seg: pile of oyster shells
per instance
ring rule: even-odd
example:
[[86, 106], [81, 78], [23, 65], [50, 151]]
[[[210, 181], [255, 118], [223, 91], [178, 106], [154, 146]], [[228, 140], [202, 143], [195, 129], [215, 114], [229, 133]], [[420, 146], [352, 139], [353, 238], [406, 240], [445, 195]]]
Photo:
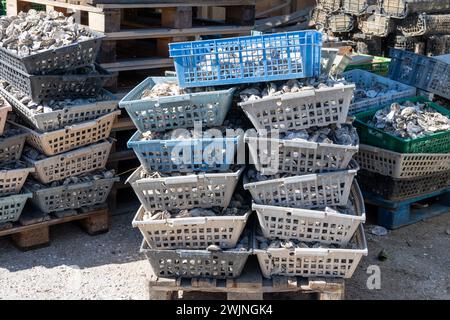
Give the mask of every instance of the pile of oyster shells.
[[167, 81], [160, 83], [156, 84], [150, 88], [144, 89], [142, 93], [140, 98], [145, 100], [146, 99], [154, 99], [159, 97], [168, 96], [173, 96], [190, 93], [207, 92], [217, 90], [213, 87], [203, 87], [187, 88], [183, 88], [179, 87], [178, 82], [174, 80], [175, 81]]
[[280, 134], [280, 139], [291, 140], [306, 140], [312, 142], [334, 144], [355, 146], [359, 144], [359, 138], [356, 129], [352, 125], [346, 124], [340, 125], [332, 125], [325, 127], [311, 127], [307, 129], [291, 131], [286, 131], [288, 132]]
[[329, 249], [333, 248], [350, 249], [358, 249], [358, 244], [351, 242], [344, 246], [335, 244], [325, 244], [318, 242], [304, 242], [296, 240], [273, 240], [271, 241], [266, 239], [262, 236], [255, 236], [258, 243], [258, 248], [262, 250], [273, 249], [277, 249], [282, 248], [290, 250], [294, 250], [297, 248], [322, 248]]
[[54, 11], [47, 12], [43, 11], [30, 10], [27, 12], [21, 12], [16, 16], [4, 16], [0, 17], [0, 47], [6, 48], [13, 53], [23, 57], [49, 49], [53, 49], [85, 41], [93, 38], [92, 34], [86, 29], [81, 27], [75, 23], [73, 17], [66, 17], [61, 13]]
[[25, 106], [32, 112], [37, 113], [47, 113], [62, 109], [68, 107], [74, 106], [94, 103], [112, 99], [109, 96], [102, 94], [95, 98], [77, 99], [53, 100], [48, 101], [44, 103], [37, 103], [32, 100], [32, 98], [22, 92], [6, 82], [0, 80], [0, 86], [4, 89]]
[[379, 83], [371, 83], [367, 86], [366, 87], [364, 83], [357, 83], [356, 88], [353, 94], [354, 94], [353, 101], [356, 102], [369, 98], [375, 98], [379, 96], [391, 95], [392, 94], [398, 93], [398, 90], [390, 88], [390, 86], [388, 85], [383, 84]]
[[115, 170], [101, 170], [94, 172], [88, 173], [77, 176], [73, 176], [62, 180], [52, 182], [48, 185], [40, 183], [36, 181], [28, 181], [27, 184], [28, 188], [34, 191], [51, 187], [67, 186], [70, 185], [94, 181], [102, 179], [110, 179], [115, 177]]
[[422, 103], [415, 103], [408, 101], [401, 105], [397, 103], [393, 103], [389, 106], [379, 110], [375, 114], [372, 120], [368, 120], [368, 124], [394, 135], [404, 138], [415, 138], [442, 131], [450, 130], [450, 119]]
[[326, 88], [347, 84], [347, 83], [344, 79], [336, 80], [330, 78], [322, 79], [316, 79], [312, 78], [302, 80], [302, 82], [296, 79], [275, 83], [275, 82], [256, 84], [241, 91], [239, 94], [241, 102], [249, 102], [258, 100], [266, 97], [277, 96], [287, 93], [293, 93], [315, 89]]

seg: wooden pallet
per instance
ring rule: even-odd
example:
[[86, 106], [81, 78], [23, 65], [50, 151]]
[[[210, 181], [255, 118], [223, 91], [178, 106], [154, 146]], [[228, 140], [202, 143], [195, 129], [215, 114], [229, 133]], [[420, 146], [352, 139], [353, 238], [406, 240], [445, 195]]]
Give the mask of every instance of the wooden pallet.
[[364, 192], [364, 201], [368, 204], [376, 207], [377, 219], [377, 223], [389, 229], [394, 229], [424, 220], [441, 214], [450, 213], [450, 189], [446, 189], [405, 200], [399, 201], [392, 201], [384, 199], [379, 196]]
[[107, 232], [109, 228], [109, 218], [108, 209], [104, 206], [93, 207], [67, 211], [63, 214], [53, 215], [47, 215], [30, 208], [26, 208], [22, 214], [20, 220], [22, 222], [10, 223], [4, 224], [0, 229], [0, 237], [5, 236], [10, 236], [16, 246], [22, 250], [29, 250], [49, 245], [50, 243], [50, 234], [49, 232], [50, 226], [57, 225], [73, 221], [77, 221], [82, 228], [86, 232], [90, 235], [95, 235]]
[[149, 288], [149, 295], [151, 300], [170, 300], [176, 298], [176, 293], [185, 292], [225, 293], [228, 300], [263, 300], [265, 295], [276, 293], [289, 293], [291, 298], [295, 294], [317, 294], [320, 300], [339, 300], [344, 299], [345, 283], [344, 279], [324, 278], [311, 278], [297, 277], [275, 276], [270, 279], [263, 278], [256, 260], [251, 257], [248, 261], [240, 277], [233, 279], [222, 279], [202, 278], [185, 279], [179, 278], [160, 278], [155, 275], [151, 269], [148, 282]]

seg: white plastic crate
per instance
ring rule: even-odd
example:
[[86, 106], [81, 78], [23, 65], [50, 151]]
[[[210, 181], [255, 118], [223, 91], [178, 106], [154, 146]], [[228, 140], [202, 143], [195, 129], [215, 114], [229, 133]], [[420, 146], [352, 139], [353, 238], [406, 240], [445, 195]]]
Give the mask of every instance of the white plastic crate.
[[366, 90], [379, 86], [385, 87], [389, 90], [394, 90], [397, 92], [384, 94], [371, 98], [367, 98], [351, 103], [348, 112], [349, 115], [353, 115], [360, 112], [368, 110], [372, 108], [379, 108], [402, 98], [413, 97], [416, 95], [416, 88], [399, 82], [364, 70], [355, 69], [342, 73], [345, 79], [350, 82], [354, 82], [356, 86], [356, 91], [360, 88], [366, 88]]
[[35, 171], [32, 175], [40, 182], [44, 184], [64, 179], [73, 176], [81, 175], [81, 174], [104, 168], [107, 162], [112, 145], [112, 140], [105, 140], [105, 141], [86, 147], [80, 148], [63, 154], [50, 157], [40, 160], [34, 160], [23, 156], [24, 160], [35, 167]]
[[283, 178], [254, 182], [249, 183], [244, 180], [244, 189], [249, 190], [255, 203], [268, 205], [299, 208], [317, 208], [329, 206], [337, 206], [346, 205], [348, 200], [352, 183], [357, 172], [357, 169], [351, 169], [334, 172], [293, 176]]
[[101, 116], [114, 111], [117, 107], [118, 101], [112, 94], [105, 90], [103, 90], [103, 95], [105, 96], [105, 100], [92, 103], [68, 106], [61, 109], [43, 113], [37, 113], [31, 110], [6, 90], [0, 86], [0, 93], [11, 105], [15, 112], [16, 112], [30, 125], [35, 129], [41, 132], [51, 131], [64, 128], [66, 126], [81, 122], [93, 120]]
[[363, 197], [356, 181], [354, 181], [350, 193], [350, 198], [353, 202], [355, 210], [354, 215], [330, 212], [322, 210], [315, 210], [301, 209], [253, 204], [252, 207], [257, 214], [261, 230], [265, 238], [270, 239], [296, 240], [304, 242], [319, 242], [325, 244], [337, 244], [346, 245], [350, 240], [361, 223], [364, 223], [366, 218]]
[[12, 195], [4, 197], [0, 197], [0, 223], [10, 222], [14, 222], [19, 219], [27, 200], [32, 197], [32, 193], [21, 193], [23, 194]]
[[[156, 178], [152, 178], [141, 165], [126, 181], [131, 184], [135, 192], [141, 203], [147, 211], [159, 209], [162, 210], [199, 208], [208, 208], [216, 206], [226, 208], [230, 201], [243, 169], [242, 167], [235, 172], [213, 173], [202, 173]], [[141, 178], [144, 173], [145, 178]]]
[[258, 260], [263, 276], [270, 279], [273, 275], [282, 276], [323, 277], [350, 278], [353, 274], [360, 261], [363, 256], [367, 256], [368, 252], [367, 245], [362, 224], [355, 234], [355, 241], [357, 245], [358, 249], [334, 248], [297, 248], [293, 250], [282, 248], [271, 248], [264, 250], [258, 248], [256, 244], [254, 250]]
[[254, 164], [256, 169], [265, 175], [270, 175], [278, 173], [284, 173], [299, 174], [323, 172], [346, 169], [353, 155], [358, 151], [358, 146], [344, 146], [336, 144], [320, 143], [306, 141], [294, 140], [274, 139], [262, 137], [258, 137], [254, 132], [248, 131], [245, 135], [244, 139], [248, 146], [251, 163]]
[[0, 196], [4, 196], [14, 194], [16, 194], [20, 192], [27, 177], [29, 173], [34, 172], [34, 168], [30, 167], [31, 168], [24, 168], [5, 170], [0, 170]]
[[9, 112], [13, 109], [12, 108], [8, 102], [0, 96], [0, 100], [3, 100], [3, 104], [0, 108], [0, 135], [3, 135], [4, 129], [6, 123], [8, 112]]
[[26, 132], [30, 134], [27, 137], [27, 143], [47, 156], [52, 156], [94, 143], [109, 137], [114, 121], [121, 111], [115, 111], [102, 116], [94, 120], [68, 126], [63, 129], [42, 133], [37, 132], [23, 126], [19, 126]]
[[305, 90], [295, 93], [287, 93], [276, 96], [270, 96], [254, 101], [238, 103], [257, 130], [265, 129], [268, 130], [277, 129], [281, 132], [304, 129], [314, 126], [325, 126], [338, 123], [341, 124], [346, 122], [348, 110], [355, 85], [336, 84], [335, 87]]
[[144, 220], [145, 208], [141, 206], [136, 215], [132, 223], [133, 227], [138, 227], [146, 240], [150, 248], [155, 249], [205, 249], [211, 245], [216, 245], [223, 249], [229, 249], [235, 247], [238, 240], [245, 226], [251, 211], [246, 212], [243, 216], [219, 216], [197, 217], [178, 218], [166, 219], [152, 219]]
[[399, 179], [405, 179], [423, 176], [450, 170], [450, 154], [440, 153], [400, 153], [363, 144], [360, 144], [360, 149], [355, 158], [362, 169]]

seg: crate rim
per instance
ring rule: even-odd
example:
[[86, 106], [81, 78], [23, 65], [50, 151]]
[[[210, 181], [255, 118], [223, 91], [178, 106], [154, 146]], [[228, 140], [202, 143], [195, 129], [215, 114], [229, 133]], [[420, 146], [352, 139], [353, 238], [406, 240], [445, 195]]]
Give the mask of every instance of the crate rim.
[[20, 200], [27, 199], [31, 199], [33, 195], [32, 193], [28, 192], [23, 192], [23, 191], [17, 194], [10, 195], [2, 197], [0, 197], [0, 203], [6, 201], [7, 203], [10, 199], [10, 198], [14, 197], [23, 198]]
[[[32, 191], [29, 187], [25, 186], [24, 185], [24, 189], [28, 191], [38, 195], [43, 193], [47, 193], [49, 190], [62, 189], [62, 191], [67, 191], [73, 189], [77, 189], [85, 187], [89, 187], [95, 184], [95, 182], [100, 181], [111, 181], [116, 182], [120, 181], [120, 177], [116, 176], [115, 177], [109, 178], [102, 178], [97, 180], [93, 180], [88, 182], [82, 182], [74, 184], [68, 185], [63, 185], [52, 187], [51, 186], [43, 188], [38, 190]], [[32, 182], [40, 184], [44, 186], [46, 186], [46, 185], [33, 179]]]

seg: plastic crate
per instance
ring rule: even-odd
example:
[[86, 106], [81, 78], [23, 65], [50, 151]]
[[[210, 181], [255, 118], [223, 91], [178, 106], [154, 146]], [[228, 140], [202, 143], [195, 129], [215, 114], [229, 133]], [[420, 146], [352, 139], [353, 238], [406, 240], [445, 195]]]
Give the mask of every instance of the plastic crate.
[[448, 35], [440, 35], [427, 37], [426, 42], [427, 40], [426, 45], [427, 55], [430, 56], [435, 56], [448, 54], [450, 51], [450, 34]]
[[4, 196], [14, 194], [16, 194], [20, 192], [25, 181], [29, 173], [34, 172], [34, 168], [19, 168], [21, 169], [0, 170], [0, 196]]
[[329, 17], [329, 21], [328, 22], [330, 30], [335, 33], [344, 33], [352, 31], [354, 27], [354, 21], [355, 23], [353, 16], [349, 14], [342, 13], [340, 14], [335, 14]]
[[27, 137], [27, 143], [47, 156], [52, 156], [94, 143], [109, 137], [112, 127], [117, 115], [119, 115], [121, 111], [114, 111], [114, 112], [104, 115], [94, 120], [84, 122], [68, 126], [62, 129], [44, 133], [40, 133], [26, 127], [18, 126], [26, 132], [30, 134]]
[[251, 251], [243, 251], [230, 249], [222, 251], [194, 250], [185, 250], [181, 249], [173, 250], [150, 249], [144, 239], [140, 251], [145, 254], [156, 276], [161, 277], [173, 277], [190, 278], [205, 277], [218, 279], [235, 278], [241, 274], [249, 256], [251, 255]]
[[364, 70], [377, 74], [382, 75], [386, 75], [388, 74], [388, 70], [391, 60], [390, 58], [381, 57], [377, 56], [373, 56], [373, 61], [369, 63], [357, 64], [350, 64], [346, 66], [345, 71], [348, 71], [356, 69]]
[[315, 126], [325, 126], [336, 123], [341, 124], [346, 122], [348, 110], [355, 87], [353, 84], [348, 85], [338, 84], [331, 87], [307, 90], [303, 90], [296, 93], [287, 93], [276, 96], [268, 96], [258, 100], [238, 103], [244, 111], [256, 129], [259, 130], [263, 129], [270, 130], [276, 129], [280, 132], [305, 129]]
[[[199, 208], [208, 208], [216, 206], [224, 208], [228, 207], [231, 198], [244, 168], [239, 168], [236, 172], [224, 173], [201, 173], [189, 175], [183, 175], [159, 178], [151, 178], [151, 175], [146, 173], [143, 167], [139, 167], [128, 179], [126, 183], [130, 183], [141, 203], [147, 211], [158, 210], [186, 209]], [[141, 178], [142, 174], [145, 174], [146, 178]]]
[[417, 15], [411, 15], [407, 17], [399, 24], [398, 28], [405, 36], [409, 37], [430, 35], [435, 34], [445, 34], [449, 32], [450, 28], [450, 14], [435, 15], [423, 14]]
[[[12, 163], [18, 161], [21, 157], [26, 138], [28, 134], [27, 133], [23, 133], [15, 136], [5, 137], [0, 137], [0, 163], [5, 164]], [[5, 127], [8, 128], [9, 124]]]
[[104, 141], [90, 146], [77, 149], [63, 154], [50, 157], [40, 160], [33, 160], [23, 156], [24, 160], [35, 167], [35, 172], [31, 175], [40, 182], [45, 184], [85, 173], [104, 168], [108, 159], [112, 144], [112, 140], [106, 140]]
[[328, 248], [297, 248], [293, 250], [282, 248], [257, 249], [256, 244], [254, 251], [257, 257], [263, 276], [267, 278], [275, 276], [325, 277], [348, 278], [352, 276], [362, 257], [367, 256], [368, 252], [367, 245], [362, 224], [355, 233], [354, 240], [358, 248], [354, 249]]
[[52, 187], [45, 188], [33, 191], [32, 203], [44, 213], [49, 213], [72, 209], [77, 209], [83, 207], [87, 207], [105, 203], [114, 183], [120, 180], [119, 176], [112, 178], [104, 178], [97, 180], [93, 180], [89, 182], [84, 182], [75, 184]]
[[317, 5], [316, 7], [314, 7], [310, 14], [311, 16], [310, 20], [315, 23], [316, 27], [316, 29], [327, 28], [328, 28], [328, 19], [329, 13]]
[[356, 231], [360, 224], [365, 222], [366, 217], [363, 197], [356, 181], [354, 181], [350, 192], [350, 197], [353, 201], [355, 208], [354, 215], [335, 213], [324, 211], [281, 207], [253, 204], [252, 207], [257, 214], [261, 230], [265, 238], [270, 239], [297, 240], [304, 242], [319, 242], [325, 244], [337, 244], [346, 245], [350, 240]]
[[358, 146], [344, 146], [335, 144], [319, 143], [307, 141], [277, 139], [262, 137], [258, 137], [254, 132], [248, 131], [244, 137], [249, 149], [249, 156], [252, 164], [254, 164], [256, 169], [265, 175], [272, 175], [278, 173], [284, 173], [299, 174], [323, 172], [346, 169], [353, 155], [358, 151]]
[[[356, 119], [354, 123], [355, 127], [357, 128], [361, 143], [370, 145], [382, 148], [401, 153], [446, 153], [450, 152], [450, 131], [443, 131], [427, 135], [417, 138], [403, 138], [395, 136], [382, 130], [368, 124], [367, 121], [371, 120], [376, 112], [377, 111], [373, 109], [371, 110], [356, 114]], [[450, 111], [436, 104], [429, 101], [423, 97], [400, 99], [398, 102], [402, 103], [406, 101], [425, 103], [429, 107], [450, 118]]]
[[385, 37], [389, 35], [393, 30], [395, 26], [392, 22], [389, 16], [382, 15], [375, 13], [359, 21], [359, 27], [364, 34], [367, 35], [381, 37]]
[[99, 66], [95, 66], [96, 72], [91, 74], [78, 74], [74, 71], [72, 74], [54, 75], [30, 75], [11, 66], [5, 63], [0, 60], [0, 77], [12, 85], [19, 90], [31, 97], [33, 101], [37, 102], [53, 100], [75, 99], [95, 97], [101, 93], [103, 87], [112, 74]]
[[337, 206], [346, 205], [348, 200], [352, 183], [357, 172], [357, 169], [352, 169], [334, 172], [304, 175], [300, 176], [292, 176], [283, 178], [254, 182], [248, 182], [244, 180], [244, 189], [249, 190], [255, 203], [268, 205], [306, 209], [313, 208], [322, 208], [328, 206]]
[[[12, 109], [11, 105], [5, 100], [3, 98], [3, 103], [5, 103], [1, 106], [0, 107], [0, 136], [3, 135], [4, 129], [6, 122], [8, 114]], [[0, 99], [2, 99], [1, 96]]]
[[251, 210], [240, 216], [222, 216], [200, 217], [177, 218], [167, 219], [153, 219], [143, 220], [143, 216], [146, 210], [142, 205], [136, 215], [132, 223], [134, 227], [138, 227], [151, 249], [205, 249], [211, 245], [216, 245], [223, 249], [229, 249], [235, 247], [251, 213]]
[[341, 0], [317, 0], [317, 6], [329, 13], [333, 13], [339, 11], [341, 7]]
[[450, 99], [450, 64], [438, 60], [433, 58], [420, 55], [407, 51], [391, 48], [390, 50], [391, 62], [389, 66], [389, 78], [415, 87], [427, 91], [434, 93], [445, 98]]
[[27, 200], [32, 197], [32, 193], [24, 193], [22, 194], [12, 195], [4, 197], [0, 197], [0, 223], [10, 222], [14, 222], [18, 220], [21, 214]]
[[412, 198], [443, 190], [447, 190], [450, 186], [450, 170], [420, 177], [405, 179], [396, 179], [376, 173], [364, 170], [361, 170], [358, 174], [357, 178], [363, 190], [379, 196], [385, 199], [393, 201], [403, 200]]
[[368, 71], [355, 69], [342, 74], [347, 81], [355, 83], [356, 90], [365, 88], [366, 89], [372, 89], [376, 86], [380, 85], [390, 90], [395, 90], [395, 93], [388, 93], [371, 98], [366, 98], [350, 103], [348, 114], [351, 115], [374, 108], [379, 108], [402, 98], [415, 97], [416, 93], [416, 88], [369, 72]]
[[437, 154], [429, 153], [399, 153], [362, 144], [361, 143], [359, 151], [355, 157], [362, 170], [363, 169], [397, 179], [408, 179], [437, 173], [450, 170], [450, 153], [441, 153]]
[[10, 103], [14, 110], [16, 112], [31, 126], [36, 130], [42, 132], [57, 130], [73, 124], [85, 121], [93, 120], [101, 116], [114, 111], [117, 107], [118, 101], [112, 94], [105, 90], [101, 94], [105, 96], [105, 100], [92, 103], [68, 106], [61, 109], [50, 112], [42, 113], [35, 113], [0, 86], [0, 94]]
[[342, 0], [342, 7], [344, 12], [351, 14], [358, 15], [365, 14], [367, 9], [369, 5], [369, 1], [367, 0]]
[[30, 75], [41, 75], [54, 73], [60, 71], [65, 71], [91, 65], [94, 63], [104, 36], [100, 33], [85, 28], [93, 38], [66, 46], [54, 49], [49, 49], [20, 58], [17, 54], [13, 53], [5, 48], [0, 47], [0, 61], [4, 64], [21, 71]]
[[415, 51], [416, 47], [419, 43], [424, 43], [421, 38], [422, 37], [406, 37], [402, 35], [395, 35], [389, 39], [389, 47], [391, 47], [402, 50]]
[[156, 84], [176, 81], [176, 77], [150, 77], [142, 82], [122, 99], [119, 104], [120, 108], [125, 108], [136, 127], [142, 132], [149, 131], [163, 131], [171, 129], [194, 127], [195, 121], [201, 121], [202, 125], [208, 127], [221, 126], [231, 106], [235, 89], [231, 88], [226, 90], [210, 91], [163, 97], [159, 97], [155, 99], [140, 99], [144, 90], [152, 88]]
[[181, 87], [195, 87], [282, 80], [311, 77], [320, 75], [320, 63], [322, 40], [321, 32], [312, 31], [300, 31], [220, 39], [186, 42], [169, 43], [169, 52], [174, 61], [178, 79]]
[[385, 15], [394, 18], [402, 19], [406, 17], [408, 13], [407, 6], [407, 4], [408, 0], [377, 0], [379, 8], [380, 6], [381, 8], [381, 12]]
[[[231, 165], [235, 163], [235, 153], [238, 150], [242, 140], [242, 135], [232, 137], [178, 140], [149, 140], [141, 141], [142, 135], [138, 130], [131, 138], [128, 142], [128, 147], [133, 149], [142, 166], [148, 171], [172, 172], [176, 171], [183, 172], [206, 171], [219, 170], [224, 171], [229, 169]], [[217, 152], [219, 150], [226, 150], [225, 154]]]

